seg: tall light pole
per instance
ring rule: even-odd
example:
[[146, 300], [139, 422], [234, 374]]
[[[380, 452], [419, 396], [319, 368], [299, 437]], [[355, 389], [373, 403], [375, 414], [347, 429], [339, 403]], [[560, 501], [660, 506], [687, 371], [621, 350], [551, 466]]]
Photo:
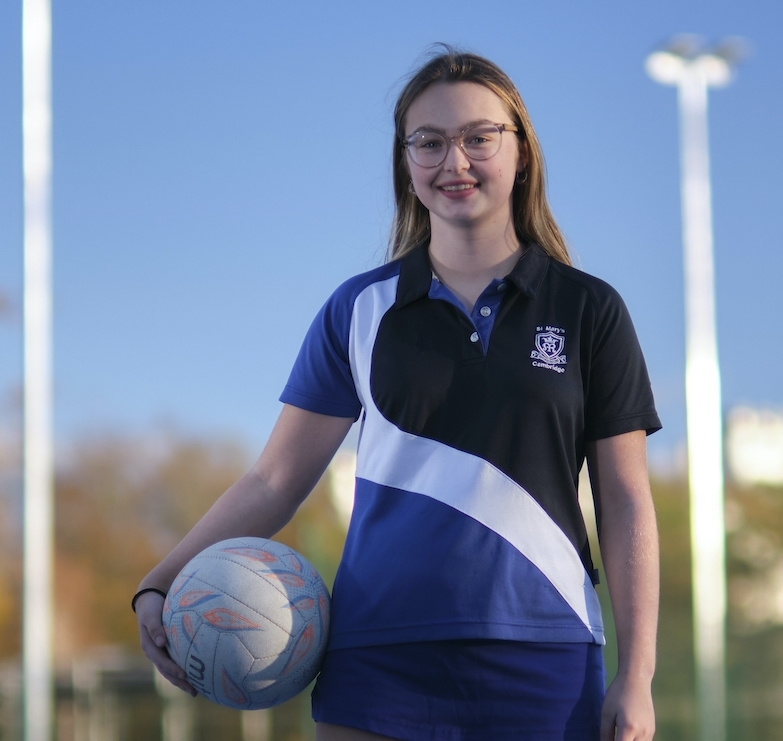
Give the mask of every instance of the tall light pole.
[[691, 533], [695, 656], [701, 740], [706, 741], [724, 741], [726, 720], [725, 699], [725, 626], [726, 608], [721, 389], [716, 337], [711, 200], [708, 144], [707, 105], [708, 87], [722, 87], [731, 80], [731, 63], [737, 58], [738, 43], [730, 41], [712, 50], [704, 50], [697, 37], [679, 36], [666, 47], [648, 56], [645, 69], [655, 82], [677, 86], [680, 118], [681, 177], [685, 288], [686, 356], [686, 401]]
[[22, 26], [23, 85], [24, 253], [24, 543], [23, 656], [24, 741], [49, 741], [52, 727], [51, 615], [53, 504], [51, 349], [51, 17], [50, 0], [23, 0]]

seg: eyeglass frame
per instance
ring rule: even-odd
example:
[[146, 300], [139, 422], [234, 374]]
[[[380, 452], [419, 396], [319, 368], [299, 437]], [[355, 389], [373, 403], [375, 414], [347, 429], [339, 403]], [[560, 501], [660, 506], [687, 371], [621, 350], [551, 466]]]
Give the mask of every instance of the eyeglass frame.
[[519, 133], [520, 128], [513, 124], [499, 123], [488, 121], [479, 121], [468, 124], [458, 135], [449, 137], [444, 133], [435, 129], [430, 129], [423, 127], [415, 131], [407, 137], [400, 139], [404, 150], [408, 151], [411, 144], [411, 139], [418, 133], [424, 131], [429, 131], [437, 134], [443, 137], [447, 144], [443, 158], [440, 162], [432, 165], [423, 165], [418, 163], [411, 154], [412, 161], [418, 166], [427, 169], [440, 166], [446, 159], [452, 145], [456, 144], [465, 156], [472, 161], [486, 161], [495, 156], [500, 150], [500, 146], [495, 153], [483, 159], [471, 156], [465, 149], [463, 145], [464, 134], [472, 128], [483, 125], [490, 125], [496, 127], [501, 134], [506, 131], [515, 133]]

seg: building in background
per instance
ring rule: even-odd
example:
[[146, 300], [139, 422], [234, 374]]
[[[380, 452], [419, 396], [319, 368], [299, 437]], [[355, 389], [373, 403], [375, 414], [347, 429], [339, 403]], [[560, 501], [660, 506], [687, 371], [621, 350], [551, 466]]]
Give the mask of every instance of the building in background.
[[736, 483], [745, 486], [760, 485], [779, 486], [783, 485], [783, 412], [766, 409], [755, 409], [747, 407], [737, 407], [728, 412], [726, 423], [726, 456], [730, 474]]

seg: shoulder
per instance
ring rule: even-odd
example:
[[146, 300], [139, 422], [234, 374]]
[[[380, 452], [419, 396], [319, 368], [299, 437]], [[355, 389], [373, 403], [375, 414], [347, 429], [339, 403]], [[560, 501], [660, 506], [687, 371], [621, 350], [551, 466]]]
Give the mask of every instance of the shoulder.
[[597, 332], [600, 327], [632, 326], [630, 315], [622, 296], [612, 285], [601, 279], [572, 266], [551, 260], [549, 275], [555, 289], [571, 293], [576, 304], [581, 307], [580, 311], [583, 319], [583, 329], [592, 326]]
[[546, 302], [551, 301], [583, 310], [610, 305], [615, 305], [624, 308], [624, 304], [618, 292], [606, 282], [577, 268], [559, 261], [548, 255], [538, 244], [533, 244], [519, 261], [509, 276], [522, 293], [533, 299], [542, 299]]
[[549, 288], [561, 305], [571, 307], [571, 310], [577, 312], [583, 338], [592, 338], [598, 348], [603, 346], [604, 341], [613, 338], [618, 342], [628, 342], [635, 345], [637, 341], [632, 319], [625, 303], [619, 292], [607, 282], [572, 266], [551, 260], [547, 276]]
[[376, 287], [386, 285], [388, 281], [396, 279], [399, 274], [399, 262], [383, 265], [352, 277], [346, 280], [333, 291], [316, 316], [311, 327], [311, 331], [325, 332], [334, 338], [340, 345], [347, 345], [348, 338], [358, 300], [360, 296]]
[[327, 303], [345, 306], [352, 306], [357, 298], [361, 293], [375, 285], [397, 277], [400, 271], [400, 261], [393, 261], [347, 279], [333, 292]]
[[572, 287], [575, 291], [582, 291], [594, 303], [599, 306], [609, 303], [617, 303], [624, 307], [623, 299], [615, 288], [605, 281], [581, 270], [550, 258], [550, 271], [554, 279]]

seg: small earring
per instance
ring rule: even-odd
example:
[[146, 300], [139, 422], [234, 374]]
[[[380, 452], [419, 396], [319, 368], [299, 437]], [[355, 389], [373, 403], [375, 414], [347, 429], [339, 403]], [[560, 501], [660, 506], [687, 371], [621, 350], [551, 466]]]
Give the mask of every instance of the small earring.
[[516, 181], [518, 184], [522, 184], [526, 182], [528, 178], [528, 169], [526, 165], [523, 170], [517, 173], [516, 177]]
[[408, 192], [413, 195], [417, 195], [413, 185], [412, 180], [410, 180], [408, 186]]

